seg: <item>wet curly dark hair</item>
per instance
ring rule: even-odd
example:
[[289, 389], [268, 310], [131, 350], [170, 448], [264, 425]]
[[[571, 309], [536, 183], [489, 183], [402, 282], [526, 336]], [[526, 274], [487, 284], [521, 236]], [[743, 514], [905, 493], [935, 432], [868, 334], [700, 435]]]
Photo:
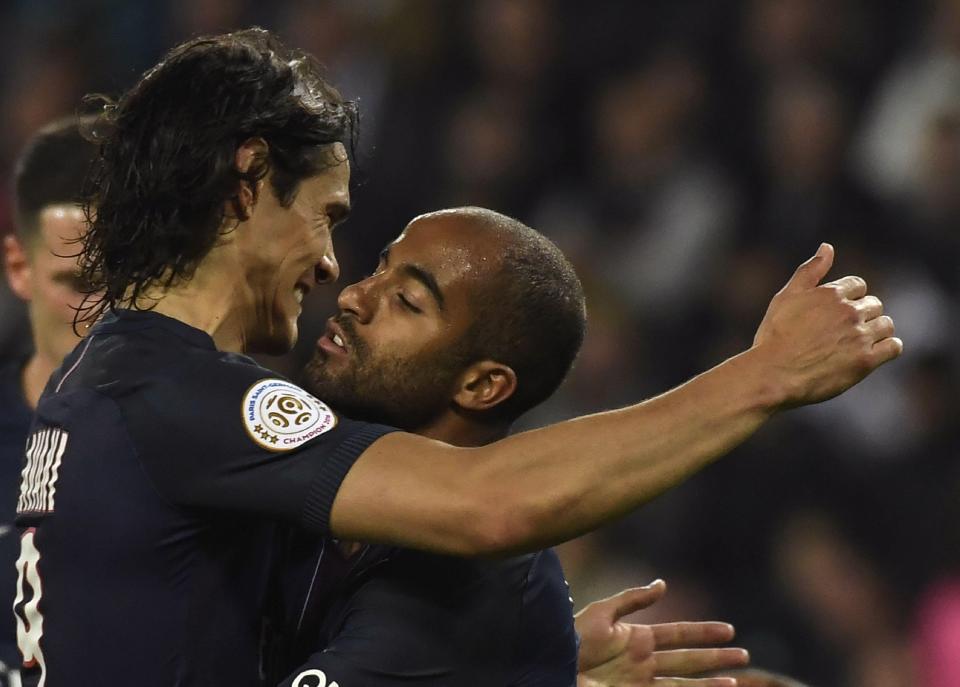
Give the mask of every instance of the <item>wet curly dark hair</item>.
[[[355, 149], [359, 110], [323, 79], [318, 61], [308, 54], [285, 47], [270, 31], [254, 28], [227, 34], [193, 39], [174, 48], [116, 102], [98, 94], [84, 100], [101, 112], [84, 134], [101, 147], [82, 197], [89, 224], [80, 255], [80, 272], [92, 289], [76, 321], [91, 320], [120, 305], [137, 308], [146, 288], [155, 285], [168, 286], [189, 276], [221, 235], [228, 204], [242, 217], [237, 195], [242, 181], [255, 185], [270, 173], [270, 187], [285, 207], [294, 200], [301, 181], [340, 161], [331, 159], [330, 145], [340, 141], [350, 150]], [[235, 166], [236, 151], [244, 141], [257, 137], [266, 140], [269, 154], [242, 174]]]

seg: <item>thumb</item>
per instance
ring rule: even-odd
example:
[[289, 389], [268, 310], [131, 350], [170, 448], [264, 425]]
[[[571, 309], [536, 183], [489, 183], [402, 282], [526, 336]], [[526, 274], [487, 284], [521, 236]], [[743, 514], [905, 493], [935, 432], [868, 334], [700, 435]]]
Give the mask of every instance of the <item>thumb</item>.
[[609, 604], [608, 609], [614, 622], [625, 616], [650, 606], [663, 597], [666, 591], [666, 583], [659, 579], [646, 586], [627, 589], [605, 600], [604, 604]]
[[782, 290], [785, 293], [802, 291], [814, 288], [820, 283], [832, 267], [835, 253], [833, 246], [827, 243], [822, 243], [818, 249], [815, 255], [800, 265]]

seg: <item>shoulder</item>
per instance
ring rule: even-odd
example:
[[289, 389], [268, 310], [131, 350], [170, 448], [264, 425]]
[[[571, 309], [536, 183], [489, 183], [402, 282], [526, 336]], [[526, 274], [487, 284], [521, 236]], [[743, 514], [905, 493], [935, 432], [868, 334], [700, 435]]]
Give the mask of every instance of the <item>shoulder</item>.
[[221, 445], [232, 437], [249, 441], [270, 452], [291, 450], [337, 427], [338, 417], [328, 405], [298, 385], [244, 356], [213, 352], [203, 355], [193, 352], [175, 365], [145, 381], [141, 388], [121, 401], [128, 419], [137, 434], [167, 434], [175, 428], [188, 433], [203, 445], [212, 440]]
[[194, 453], [207, 449], [227, 450], [254, 447], [271, 451], [289, 451], [337, 426], [337, 417], [326, 404], [295, 384], [243, 355], [217, 350], [207, 335], [167, 319], [129, 316], [94, 331], [87, 343], [64, 362], [54, 389], [62, 393], [85, 388], [112, 399], [119, 408], [130, 435], [141, 454], [180, 449]]

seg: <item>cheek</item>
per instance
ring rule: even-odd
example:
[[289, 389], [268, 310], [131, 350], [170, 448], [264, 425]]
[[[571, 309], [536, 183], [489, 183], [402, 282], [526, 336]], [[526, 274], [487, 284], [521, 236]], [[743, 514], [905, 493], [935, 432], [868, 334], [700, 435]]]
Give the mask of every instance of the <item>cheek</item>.
[[290, 236], [282, 249], [282, 255], [278, 256], [279, 264], [283, 266], [283, 275], [277, 274], [277, 278], [289, 278], [293, 272], [295, 279], [312, 267], [320, 263], [329, 250], [329, 236], [318, 235], [317, 231], [312, 229], [307, 232], [299, 232]]
[[59, 320], [72, 322], [75, 310], [81, 304], [83, 296], [63, 285], [42, 279], [33, 286], [33, 298], [35, 305]]
[[443, 351], [447, 347], [443, 330], [434, 323], [422, 321], [412, 317], [396, 317], [393, 322], [386, 323], [377, 331], [373, 331], [368, 338], [372, 355], [380, 354], [384, 357], [401, 358], [411, 358], [417, 356], [426, 356]]

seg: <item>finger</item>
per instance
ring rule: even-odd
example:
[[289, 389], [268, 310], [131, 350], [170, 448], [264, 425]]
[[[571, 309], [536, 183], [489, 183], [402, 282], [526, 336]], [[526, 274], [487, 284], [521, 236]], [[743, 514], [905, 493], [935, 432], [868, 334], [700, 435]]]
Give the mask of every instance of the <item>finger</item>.
[[749, 663], [749, 655], [746, 650], [739, 648], [711, 648], [707, 649], [689, 649], [655, 652], [655, 674], [667, 676], [683, 676], [696, 674], [714, 670], [721, 670], [744, 666]]
[[852, 275], [835, 280], [824, 285], [836, 289], [842, 297], [851, 300], [856, 300], [864, 297], [867, 293], [867, 283], [860, 277]]
[[734, 627], [728, 623], [718, 622], [674, 622], [650, 626], [652, 631], [657, 649], [665, 649], [682, 648], [707, 644], [723, 643], [732, 640], [735, 634]]
[[815, 255], [799, 266], [782, 291], [786, 293], [806, 290], [816, 287], [827, 274], [832, 266], [834, 258], [834, 249], [829, 243], [822, 243], [818, 249]]
[[872, 353], [873, 363], [873, 367], [877, 367], [898, 357], [903, 353], [903, 341], [897, 337], [892, 337], [876, 342], [873, 346]]
[[861, 318], [863, 322], [868, 322], [880, 317], [883, 313], [883, 305], [878, 297], [871, 295], [867, 295], [862, 298], [854, 301], [853, 305], [861, 314]]
[[663, 597], [666, 591], [666, 583], [659, 579], [646, 586], [627, 589], [598, 603], [609, 606], [613, 620], [617, 620], [625, 616], [648, 607]]
[[[714, 677], [708, 678], [686, 678], [658, 677], [653, 679], [653, 684], [657, 687], [737, 687], [737, 682], [735, 678]], [[638, 687], [645, 687], [647, 683], [638, 683]]]
[[889, 316], [883, 315], [864, 324], [865, 328], [872, 334], [874, 343], [893, 337], [895, 330], [895, 326], [893, 320]]

